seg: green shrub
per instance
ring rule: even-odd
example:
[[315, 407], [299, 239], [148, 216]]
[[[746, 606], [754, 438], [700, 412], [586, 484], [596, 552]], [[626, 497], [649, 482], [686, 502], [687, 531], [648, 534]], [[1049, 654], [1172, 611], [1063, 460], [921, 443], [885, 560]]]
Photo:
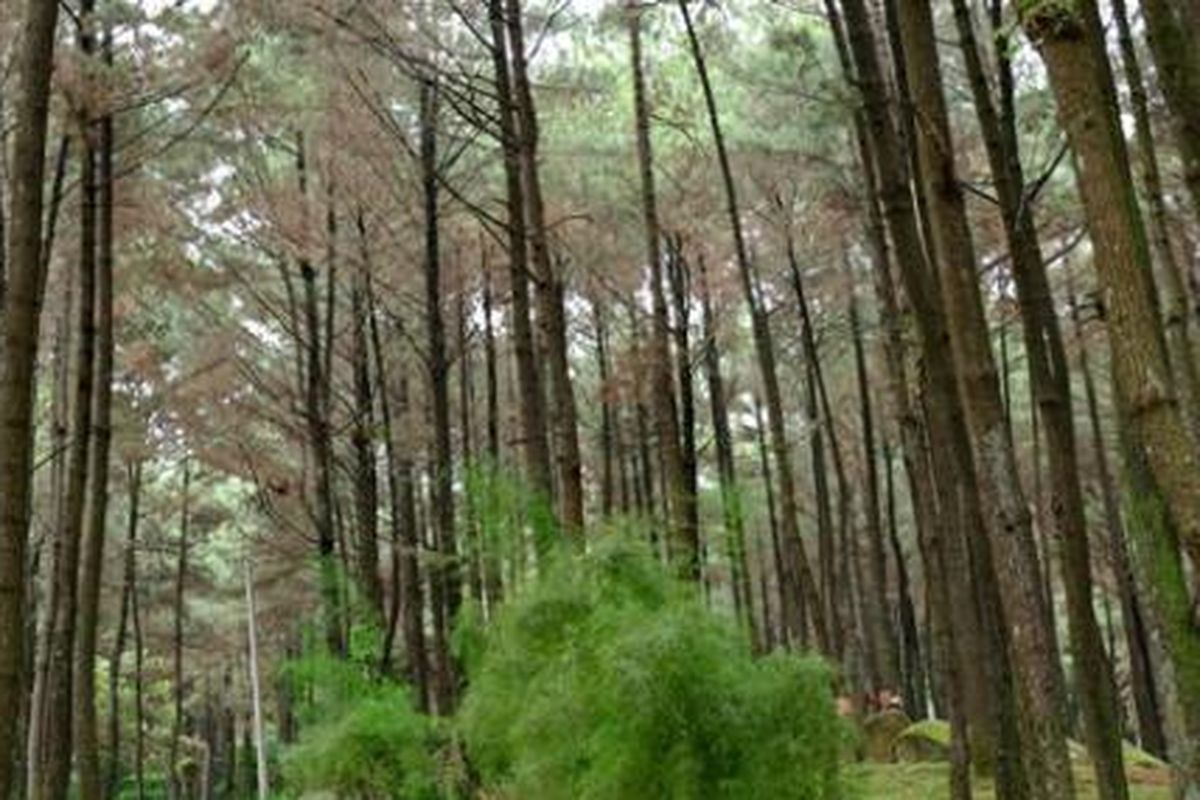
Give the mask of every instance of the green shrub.
[[361, 666], [318, 656], [296, 662], [291, 669], [293, 679], [305, 682], [314, 693], [315, 700], [305, 713], [311, 724], [302, 727], [301, 741], [285, 753], [283, 764], [285, 781], [290, 789], [301, 792], [320, 791], [363, 800], [434, 800], [438, 798], [439, 740], [433, 721], [416, 711], [406, 688], [398, 684], [368, 679]]
[[458, 719], [468, 753], [485, 789], [525, 800], [622, 800], [642, 797], [681, 800], [752, 798], [827, 800], [841, 796], [837, 764], [842, 727], [834, 712], [829, 673], [819, 660], [780, 655], [755, 661], [739, 631], [701, 606], [694, 589], [672, 580], [642, 546], [612, 535], [588, 555], [559, 552], [537, 581], [511, 600], [484, 636], [474, 638], [465, 659], [470, 686]]

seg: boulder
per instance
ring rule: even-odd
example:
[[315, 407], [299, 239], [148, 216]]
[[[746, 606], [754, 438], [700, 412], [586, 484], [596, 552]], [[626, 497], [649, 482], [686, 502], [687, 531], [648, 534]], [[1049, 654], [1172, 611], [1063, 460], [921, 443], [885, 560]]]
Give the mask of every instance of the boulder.
[[950, 733], [949, 724], [942, 720], [922, 720], [907, 727], [895, 737], [892, 747], [892, 753], [896, 761], [909, 763], [916, 762], [935, 762], [948, 761], [949, 757]]
[[913, 725], [911, 719], [901, 710], [890, 709], [869, 715], [863, 721], [865, 756], [867, 760], [875, 762], [890, 762], [895, 760], [893, 746], [898, 736]]

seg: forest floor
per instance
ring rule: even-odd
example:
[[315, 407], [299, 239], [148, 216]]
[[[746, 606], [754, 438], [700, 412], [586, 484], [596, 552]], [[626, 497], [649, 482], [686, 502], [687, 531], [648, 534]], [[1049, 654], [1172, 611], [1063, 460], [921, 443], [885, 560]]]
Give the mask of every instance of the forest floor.
[[[853, 764], [846, 770], [855, 791], [854, 796], [867, 800], [939, 800], [948, 796], [948, 764], [942, 763], [869, 764]], [[1170, 800], [1169, 777], [1163, 770], [1130, 769], [1131, 800]], [[1076, 767], [1077, 800], [1092, 800], [1097, 797], [1094, 778], [1089, 768], [1080, 765]], [[994, 796], [990, 782], [978, 781], [974, 787], [976, 800], [991, 800]]]

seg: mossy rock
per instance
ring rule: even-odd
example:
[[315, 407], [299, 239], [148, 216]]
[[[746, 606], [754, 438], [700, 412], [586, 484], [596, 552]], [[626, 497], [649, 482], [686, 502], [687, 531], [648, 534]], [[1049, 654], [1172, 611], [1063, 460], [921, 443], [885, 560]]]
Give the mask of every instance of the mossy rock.
[[940, 762], [949, 760], [950, 732], [949, 724], [942, 720], [923, 720], [910, 725], [895, 737], [892, 747], [892, 753], [895, 760], [908, 763], [921, 762]]
[[898, 736], [912, 726], [912, 720], [901, 710], [886, 710], [885, 711], [867, 716], [863, 722], [865, 756], [867, 760], [877, 762], [890, 762], [895, 760], [893, 746]]

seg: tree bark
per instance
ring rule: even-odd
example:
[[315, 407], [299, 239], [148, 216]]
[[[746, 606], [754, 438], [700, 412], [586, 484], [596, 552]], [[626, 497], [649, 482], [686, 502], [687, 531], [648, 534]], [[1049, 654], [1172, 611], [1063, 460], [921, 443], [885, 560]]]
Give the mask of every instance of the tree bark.
[[455, 704], [455, 676], [449, 649], [450, 628], [458, 612], [461, 601], [461, 587], [456, 544], [449, 388], [449, 371], [442, 306], [437, 152], [438, 88], [431, 78], [421, 82], [421, 135], [420, 149], [424, 218], [424, 263], [427, 351], [433, 423], [432, 483], [431, 490], [433, 538], [438, 559], [430, 574], [431, 597], [434, 613], [433, 641], [435, 665], [433, 685], [436, 711], [447, 716]]
[[[1118, 119], [1111, 69], [1104, 51], [1101, 23], [1093, 0], [1080, 0], [1069, 7], [1020, 7], [1022, 24], [1042, 54], [1058, 104], [1058, 116], [1076, 156], [1076, 178], [1087, 216], [1108, 326], [1117, 407], [1128, 441], [1127, 475], [1133, 494], [1133, 509], [1146, 525], [1138, 530], [1139, 551], [1148, 568], [1176, 570], [1168, 564], [1176, 533], [1194, 565], [1200, 565], [1200, 481], [1196, 452], [1175, 395], [1150, 268], [1150, 253], [1136, 199], [1124, 139]], [[1200, 695], [1200, 663], [1186, 655], [1195, 648], [1196, 634], [1183, 627], [1171, 645], [1182, 700]], [[1172, 760], [1189, 790], [1200, 795], [1200, 747], [1195, 744], [1198, 717], [1191, 718], [1191, 733], [1172, 741]], [[1171, 627], [1174, 582], [1165, 580], [1148, 587], [1164, 625]]]
[[256, 761], [256, 780], [257, 796], [259, 800], [267, 800], [269, 795], [268, 768], [264, 722], [258, 664], [257, 621], [253, 575], [251, 563], [247, 560], [245, 566], [244, 579], [246, 603], [249, 671]]
[[774, 344], [766, 312], [756, 291], [751, 260], [744, 236], [735, 183], [703, 50], [695, 30], [687, 0], [679, 0], [678, 4], [686, 29], [694, 67], [703, 92], [708, 119], [721, 173], [728, 217], [742, 286], [751, 315], [753, 334], [766, 401], [771, 444], [779, 477], [781, 541], [784, 557], [781, 579], [786, 589], [783, 617], [793, 641], [804, 640], [800, 609], [805, 604], [810, 615], [817, 649], [824, 654], [832, 654], [832, 640], [825, 615], [822, 611], [820, 594], [800, 537], [796, 491], [786, 433], [782, 396], [775, 364]]
[[183, 788], [178, 769], [180, 740], [183, 734], [184, 712], [183, 641], [184, 637], [185, 597], [189, 566], [191, 507], [191, 455], [185, 455], [183, 462], [182, 500], [173, 606], [172, 659], [172, 680], [173, 714], [167, 768], [171, 797], [177, 800], [182, 797]]
[[512, 332], [520, 398], [520, 409], [527, 477], [533, 491], [540, 493], [539, 503], [551, 504], [554, 495], [549, 447], [544, 420], [544, 405], [530, 314], [528, 262], [528, 237], [522, 176], [522, 144], [517, 125], [517, 114], [510, 71], [510, 47], [504, 0], [488, 0], [489, 21], [492, 37], [491, 51], [498, 108], [498, 122], [504, 164], [508, 218], [507, 222]]
[[700, 578], [700, 551], [698, 535], [694, 521], [696, 502], [695, 491], [689, 491], [685, 468], [670, 350], [670, 326], [667, 303], [663, 288], [661, 233], [657, 209], [650, 122], [641, 40], [641, 6], [634, 0], [627, 0], [625, 13], [629, 35], [635, 130], [641, 202], [652, 309], [651, 334], [649, 338], [649, 382], [658, 444], [662, 453], [665, 472], [663, 478], [668, 494], [671, 539], [680, 571], [692, 580]]
[[374, 390], [371, 377], [371, 355], [368, 340], [369, 315], [367, 293], [368, 289], [366, 272], [370, 267], [365, 222], [361, 207], [355, 219], [361, 248], [361, 259], [355, 274], [351, 292], [353, 348], [352, 361], [354, 392], [354, 421], [352, 441], [355, 458], [355, 498], [358, 572], [364, 598], [372, 616], [372, 622], [379, 623], [384, 619], [384, 595], [379, 570], [378, 535], [378, 482], [374, 427]]
[[[80, 797], [84, 800], [99, 800], [103, 795], [95, 691], [95, 660], [109, 488], [110, 449], [112, 434], [112, 392], [114, 345], [113, 315], [114, 231], [114, 127], [112, 115], [107, 113], [98, 120], [98, 234], [96, 264], [95, 305], [96, 350], [90, 451], [89, 486], [83, 541], [84, 547], [81, 567], [79, 635], [75, 657], [76, 730]], [[112, 31], [105, 29], [102, 46], [104, 62], [111, 66], [113, 53]]]
[[[1035, 406], [1035, 419], [1041, 421], [1050, 472], [1051, 505], [1059, 546], [1075, 680], [1083, 714], [1085, 738], [1096, 774], [1098, 791], [1105, 800], [1120, 800], [1128, 796], [1120, 737], [1119, 703], [1112, 667], [1094, 614], [1090, 552], [1071, 401], [1068, 363], [1030, 204], [1026, 196], [1017, 139], [1015, 114], [1007, 104], [1003, 120], [996, 111], [975, 38], [970, 9], [965, 0], [955, 0], [955, 12], [969, 75], [1004, 222], [1021, 311], [1026, 354]], [[1002, 86], [1012, 85], [1007, 61], [1000, 62]], [[1052, 594], [1047, 594], [1047, 612], [1052, 623]]]

